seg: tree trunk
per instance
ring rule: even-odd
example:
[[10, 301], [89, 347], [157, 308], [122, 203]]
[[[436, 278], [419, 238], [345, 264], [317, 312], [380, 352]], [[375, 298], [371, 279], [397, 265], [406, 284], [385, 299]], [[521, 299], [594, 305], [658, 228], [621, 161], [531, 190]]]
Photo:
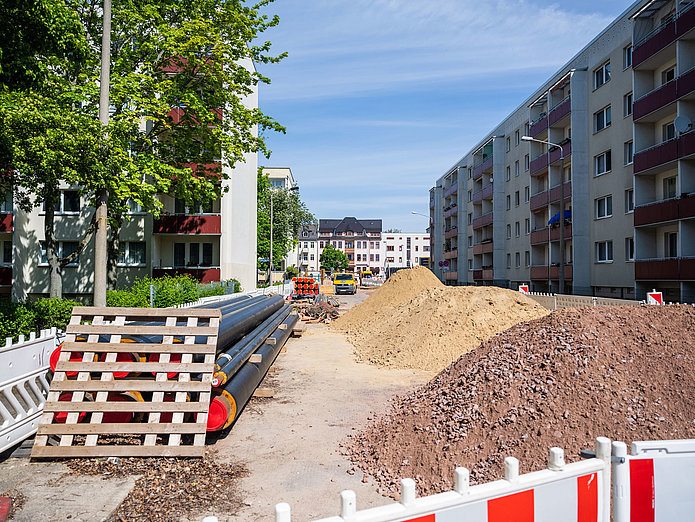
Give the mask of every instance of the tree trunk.
[[117, 265], [120, 247], [120, 233], [122, 226], [123, 219], [122, 215], [112, 215], [110, 221], [111, 225], [107, 248], [108, 257], [107, 266], [107, 282], [108, 288], [113, 290], [117, 288]]
[[49, 267], [50, 279], [49, 294], [51, 298], [62, 298], [62, 269], [57, 250], [57, 245], [54, 234], [54, 222], [55, 202], [46, 200], [45, 207], [44, 229], [45, 239], [46, 255]]

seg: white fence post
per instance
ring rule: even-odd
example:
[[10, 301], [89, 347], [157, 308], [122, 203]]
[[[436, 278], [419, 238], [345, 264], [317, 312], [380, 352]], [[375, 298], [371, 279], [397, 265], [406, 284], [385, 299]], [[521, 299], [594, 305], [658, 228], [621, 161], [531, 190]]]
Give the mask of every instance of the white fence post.
[[275, 517], [276, 522], [291, 522], [291, 509], [289, 504], [284, 502], [276, 504], [275, 508], [276, 518]]
[[356, 505], [356, 495], [354, 491], [350, 490], [346, 490], [341, 492], [341, 517], [345, 519], [354, 515], [355, 515], [357, 510]]
[[603, 515], [602, 519], [608, 522], [611, 520], [611, 506], [610, 502], [611, 494], [611, 441], [606, 437], [598, 437], [596, 440], [596, 458], [603, 460], [605, 464], [605, 478], [602, 484], [603, 489], [602, 494], [603, 501], [601, 504], [601, 508]]
[[413, 479], [407, 478], [401, 480], [401, 494], [400, 503], [405, 506], [412, 504], [415, 500], [416, 496], [416, 485]]
[[627, 445], [623, 442], [617, 441], [612, 443], [612, 454], [614, 461], [612, 466], [613, 482], [613, 522], [630, 522], [629, 492], [626, 487], [629, 483], [629, 464], [627, 461]]

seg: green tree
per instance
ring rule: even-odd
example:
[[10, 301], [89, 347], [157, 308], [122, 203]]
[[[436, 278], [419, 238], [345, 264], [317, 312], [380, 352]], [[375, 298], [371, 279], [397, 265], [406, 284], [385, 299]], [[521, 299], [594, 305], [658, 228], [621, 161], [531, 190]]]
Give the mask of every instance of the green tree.
[[350, 264], [345, 253], [335, 248], [329, 244], [323, 251], [320, 257], [320, 261], [321, 267], [332, 272], [338, 270], [346, 270]]
[[391, 228], [386, 230], [385, 229], [384, 233], [400, 233], [403, 231], [400, 229]]
[[[267, 175], [263, 174], [261, 166], [258, 170], [257, 181], [257, 249], [259, 258], [270, 259], [270, 221], [271, 199], [272, 197], [273, 221], [273, 267], [277, 269], [288, 252], [296, 245], [298, 233], [302, 227], [315, 223], [316, 219], [309, 211], [306, 205], [300, 198], [297, 192], [284, 189], [271, 188]], [[259, 268], [265, 269], [269, 267], [267, 262], [259, 263]]]
[[[248, 153], [268, 153], [262, 133], [268, 130], [285, 131], [276, 121], [245, 102], [259, 84], [270, 80], [255, 70], [253, 63], [275, 63], [285, 55], [271, 56], [269, 42], [259, 41], [262, 32], [279, 22], [259, 12], [273, 0], [262, 0], [251, 7], [241, 0], [203, 0], [187, 4], [172, 0], [116, 0], [113, 5], [111, 63], [111, 122], [107, 128], [98, 127], [99, 57], [101, 34], [101, 4], [92, 0], [37, 0], [26, 2], [38, 14], [35, 22], [26, 12], [24, 3], [15, 0], [0, 7], [4, 28], [38, 26], [38, 37], [24, 40], [15, 37], [0, 41], [0, 167], [15, 174], [11, 181], [16, 193], [36, 193], [19, 204], [29, 208], [44, 204], [49, 209], [60, 184], [78, 185], [93, 208], [98, 190], [106, 188], [109, 194], [110, 262], [112, 267], [117, 259], [119, 231], [127, 218], [128, 201], [133, 201], [157, 217], [163, 210], [158, 194], [167, 194], [191, 203], [219, 198], [224, 191], [228, 171]], [[55, 242], [47, 236], [47, 255], [52, 275], [73, 259], [58, 259]], [[60, 295], [60, 277], [52, 278], [51, 295]], [[89, 242], [92, 226], [81, 239], [82, 247]], [[45, 147], [30, 147], [25, 155], [19, 152], [40, 140]], [[63, 167], [47, 177], [55, 162]], [[46, 215], [46, 229], [52, 226], [50, 211]], [[33, 108], [32, 120], [27, 120], [26, 107]]]

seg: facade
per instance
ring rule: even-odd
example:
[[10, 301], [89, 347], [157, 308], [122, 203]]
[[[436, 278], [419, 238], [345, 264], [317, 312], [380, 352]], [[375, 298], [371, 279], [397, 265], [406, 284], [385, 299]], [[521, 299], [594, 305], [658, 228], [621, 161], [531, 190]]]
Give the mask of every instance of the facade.
[[301, 275], [306, 274], [316, 278], [320, 274], [319, 251], [319, 237], [317, 225], [311, 225], [302, 229], [297, 240], [297, 244], [294, 250], [294, 258], [297, 260], [295, 265], [299, 270]]
[[[635, 2], [442, 176], [430, 191], [431, 245], [434, 273], [449, 284], [492, 284], [514, 288], [521, 283], [530, 283], [532, 291], [559, 291], [563, 270], [565, 293], [643, 299], [647, 290], [663, 290], [665, 300], [695, 300], [695, 196], [689, 196], [695, 188], [695, 133], [691, 136], [695, 79], [691, 71], [695, 63], [695, 11], [690, 4], [661, 0]], [[522, 140], [523, 135], [549, 144]]]
[[420, 265], [429, 267], [430, 251], [430, 238], [429, 234], [415, 233], [392, 233], [386, 232], [382, 235], [383, 239], [382, 243], [384, 266], [386, 270], [397, 268], [411, 268]]
[[[186, 206], [184, 202], [166, 195], [160, 196], [165, 211], [158, 220], [133, 205], [121, 232], [117, 279], [117, 287], [122, 288], [145, 276], [157, 277], [169, 274], [189, 274], [201, 282], [219, 281], [233, 278], [239, 281], [244, 290], [256, 287], [257, 195], [257, 154], [245, 154], [245, 161], [231, 169], [223, 164], [223, 171], [229, 176], [223, 183], [227, 190], [220, 199], [208, 205]], [[49, 294], [49, 271], [42, 245], [44, 238], [44, 216], [39, 207], [28, 213], [11, 209], [11, 201], [5, 200], [0, 210], [0, 239], [3, 243], [3, 257], [0, 264], [0, 293], [10, 294], [18, 300]], [[94, 211], [79, 195], [78, 187], [63, 186], [61, 200], [55, 216], [55, 235], [59, 245], [59, 254], [66, 255], [75, 249], [78, 239], [87, 227]], [[93, 271], [94, 249], [91, 241], [73, 266], [67, 266], [63, 272], [63, 293], [66, 297], [89, 298], [93, 293]], [[258, 107], [257, 91], [245, 97], [244, 103], [252, 107]], [[172, 117], [176, 119], [176, 112], [183, 109], [172, 109]], [[245, 65], [252, 69], [253, 63], [249, 60]]]
[[365, 219], [359, 220], [354, 217], [346, 217], [342, 219], [319, 219], [319, 258], [324, 248], [329, 244], [347, 255], [349, 262], [348, 271], [353, 272], [371, 271], [375, 274], [383, 273], [384, 261], [382, 246], [382, 219]]
[[[297, 186], [295, 179], [289, 167], [263, 167], [263, 174], [267, 175], [270, 183], [271, 189], [289, 190]], [[297, 249], [293, 247], [286, 255], [279, 267], [274, 266], [274, 271], [280, 271], [284, 272], [289, 266], [299, 267], [299, 262]]]

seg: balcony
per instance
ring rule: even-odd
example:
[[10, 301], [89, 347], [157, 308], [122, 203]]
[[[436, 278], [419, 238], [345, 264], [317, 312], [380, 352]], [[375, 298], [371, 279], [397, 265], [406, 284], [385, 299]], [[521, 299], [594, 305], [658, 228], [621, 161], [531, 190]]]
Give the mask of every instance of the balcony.
[[213, 235], [217, 235], [221, 234], [221, 217], [218, 213], [217, 215], [166, 215], [154, 220], [153, 227], [153, 233], [158, 234], [188, 234], [195, 235], [200, 234]]
[[544, 153], [539, 156], [530, 162], [530, 175], [534, 175], [537, 173], [547, 169], [548, 164], [548, 160], [547, 153]]
[[481, 279], [485, 281], [493, 281], [494, 277], [493, 269], [483, 269], [482, 271], [482, 275]]
[[453, 250], [446, 251], [444, 252], [444, 256], [443, 256], [445, 260], [456, 259], [458, 256], [458, 250], [456, 249], [451, 249]]
[[676, 21], [676, 34], [677, 38], [681, 38], [687, 33], [695, 27], [695, 9], [692, 9], [692, 3], [690, 6], [681, 11]]
[[455, 227], [448, 230], [446, 230], [444, 235], [445, 239], [450, 239], [456, 237], [457, 237], [458, 231], [456, 227]]
[[12, 286], [12, 266], [2, 266], [0, 269], [0, 286]]
[[152, 269], [152, 276], [155, 278], [166, 276], [189, 275], [201, 283], [215, 282], [220, 281], [220, 267], [207, 267], [185, 268], [163, 267], [158, 267]]
[[[559, 280], [560, 269], [559, 265], [554, 265], [549, 267], [544, 265], [538, 266], [530, 266], [530, 280]], [[565, 264], [564, 269], [564, 280], [572, 280], [573, 276], [573, 268], [571, 264]]]
[[475, 244], [473, 247], [473, 255], [480, 255], [493, 252], [493, 245], [492, 241], [487, 241], [489, 242]]
[[548, 266], [530, 266], [530, 280], [548, 280]]
[[530, 244], [532, 245], [543, 244], [548, 243], [549, 239], [549, 235], [548, 228], [547, 227], [539, 229], [533, 230], [530, 237]]
[[554, 124], [561, 120], [565, 117], [570, 114], [571, 110], [571, 101], [570, 96], [567, 96], [549, 112], [548, 119], [549, 126], [553, 126]]
[[679, 280], [679, 260], [675, 258], [671, 259], [658, 259], [636, 260], [634, 264], [635, 266], [635, 280]]
[[571, 199], [572, 188], [571, 181], [569, 181], [564, 183], [564, 187], [560, 185], [551, 188], [549, 192], [549, 202], [551, 203], [558, 202], [562, 199]]
[[[190, 121], [191, 124], [197, 125], [199, 124], [195, 117], [186, 115], [186, 108], [178, 107], [177, 108], [173, 108], [168, 112], [167, 116], [171, 119], [171, 123], [176, 126], [184, 122]], [[222, 120], [223, 116], [223, 109], [219, 108], [211, 109], [210, 108], [210, 112], [214, 114], [216, 120]], [[216, 124], [211, 124], [212, 128], [216, 126]]]
[[568, 139], [558, 144], [562, 146], [562, 148], [556, 147], [552, 147], [548, 153], [544, 153], [533, 160], [530, 164], [530, 175], [535, 175], [545, 170], [550, 165], [561, 159], [563, 150], [565, 158], [571, 155], [571, 141]]
[[568, 138], [558, 143], [558, 145], [561, 145], [561, 148], [556, 147], [550, 149], [549, 156], [549, 164], [552, 164], [560, 160], [563, 155], [562, 152], [564, 151], [565, 158], [571, 155], [572, 150], [571, 147], [571, 142]]
[[681, 280], [695, 280], [695, 258], [691, 257], [684, 257], [680, 259], [679, 266], [679, 276]]
[[[560, 268], [559, 266], [551, 266], [549, 270], [550, 280], [559, 280]], [[564, 280], [571, 280], [573, 277], [573, 269], [572, 265], [565, 264], [564, 269]]]
[[634, 155], [634, 160], [633, 170], [635, 174], [669, 163], [678, 159], [678, 143], [683, 136], [679, 139], [672, 139], [641, 151]]
[[494, 185], [490, 184], [473, 194], [471, 198], [471, 202], [475, 203], [481, 201], [485, 199], [489, 199], [493, 194], [493, 186]]
[[679, 203], [678, 199], [670, 199], [637, 206], [634, 210], [634, 226], [640, 226], [669, 221], [677, 220], [679, 216]]
[[540, 117], [534, 122], [532, 124], [529, 129], [529, 135], [534, 138], [539, 135], [543, 132], [548, 129], [548, 117], [546, 113], [542, 113]]
[[549, 195], [548, 191], [544, 191], [534, 195], [530, 199], [530, 210], [534, 211], [547, 206], [549, 201], [548, 196]]
[[683, 195], [679, 200], [679, 219], [683, 219], [695, 217], [695, 194], [690, 195]]
[[14, 215], [10, 212], [11, 213], [0, 213], [0, 232], [13, 232], [13, 219]]
[[473, 220], [472, 225], [473, 228], [476, 229], [489, 225], [493, 223], [493, 212], [489, 212]]
[[444, 211], [444, 215], [443, 213], [444, 218], [447, 218], [458, 214], [458, 209], [457, 205], [454, 205], [448, 209]]
[[677, 91], [677, 81], [673, 80], [653, 90], [637, 99], [634, 103], [633, 108], [633, 120], [636, 121], [661, 108], [676, 101], [678, 96]]
[[675, 41], [676, 37], [676, 21], [673, 20], [661, 25], [655, 29], [640, 41], [635, 44], [632, 57], [633, 61], [633, 68], [636, 68], [645, 61]]
[[458, 183], [451, 183], [453, 184], [446, 188], [443, 194], [443, 197], [448, 197], [452, 195], [457, 192], [458, 188]]
[[483, 162], [474, 168], [472, 174], [472, 179], [477, 179], [485, 172], [492, 169], [493, 163], [493, 158], [491, 154], [490, 156], [483, 160]]
[[482, 270], [473, 270], [473, 279], [476, 281], [482, 280], [482, 276], [483, 272]]
[[[560, 234], [561, 230], [560, 226], [555, 226], [550, 228], [550, 241], [560, 241]], [[565, 224], [564, 231], [564, 236], [565, 240], [572, 240], [572, 224]]]
[[458, 277], [458, 273], [455, 271], [448, 271], [443, 273], [445, 281], [456, 281]]

